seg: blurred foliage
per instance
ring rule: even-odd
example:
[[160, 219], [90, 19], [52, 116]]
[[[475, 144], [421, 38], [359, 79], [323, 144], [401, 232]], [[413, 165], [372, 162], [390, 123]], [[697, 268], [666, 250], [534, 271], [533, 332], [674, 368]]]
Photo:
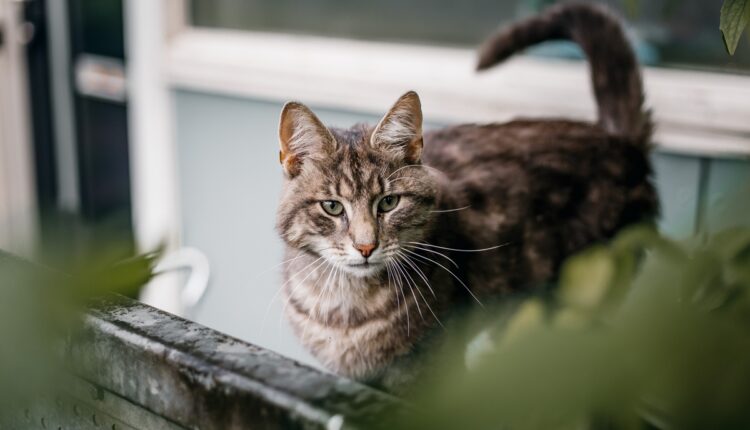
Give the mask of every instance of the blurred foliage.
[[[633, 18], [638, 17], [641, 12], [641, 0], [621, 0], [623, 4], [625, 10], [629, 18]], [[666, 17], [673, 15], [677, 10], [682, 0], [665, 0], [661, 7], [661, 16]]]
[[750, 23], [750, 0], [724, 0], [721, 8], [720, 23], [720, 28], [726, 48], [729, 54], [733, 56], [741, 36]]
[[[750, 23], [750, 0], [724, 0], [720, 12], [720, 18], [719, 27], [723, 40], [725, 48], [730, 55], [734, 55], [741, 36]], [[637, 17], [639, 13], [641, 0], [623, 0], [624, 6], [627, 13], [630, 18]], [[667, 16], [673, 14], [680, 4], [679, 0], [670, 0], [665, 2], [663, 9], [663, 14]]]
[[[0, 407], [10, 407], [10, 402], [20, 402], [32, 399], [39, 393], [55, 386], [62, 367], [65, 340], [73, 333], [81, 321], [80, 315], [89, 299], [109, 292], [135, 296], [140, 287], [150, 279], [159, 251], [133, 257], [131, 243], [101, 239], [84, 257], [78, 256], [74, 259], [62, 254], [48, 260], [59, 262], [60, 266], [43, 265], [0, 251], [0, 346]], [[60, 250], [65, 248], [61, 243]]]
[[[726, 50], [730, 55], [734, 55], [741, 36], [750, 24], [750, 0], [724, 0], [720, 12], [720, 17], [719, 28]], [[620, 0], [625, 11], [628, 17], [632, 19], [638, 17], [641, 11], [641, 5], [643, 0]], [[679, 9], [681, 2], [678, 0], [666, 0], [661, 7], [661, 12], [663, 16], [671, 16]], [[535, 11], [540, 11], [549, 5], [557, 2], [557, 0], [530, 0]]]
[[649, 227], [634, 227], [624, 231], [608, 245], [595, 246], [568, 260], [562, 269], [559, 287], [547, 296], [536, 295], [521, 301], [512, 312], [506, 307], [495, 312], [491, 323], [477, 324], [481, 332], [450, 340], [440, 362], [411, 398], [417, 411], [397, 424], [396, 428], [465, 429], [523, 429], [750, 428], [750, 312], [750, 228], [737, 228], [679, 243], [664, 238]]

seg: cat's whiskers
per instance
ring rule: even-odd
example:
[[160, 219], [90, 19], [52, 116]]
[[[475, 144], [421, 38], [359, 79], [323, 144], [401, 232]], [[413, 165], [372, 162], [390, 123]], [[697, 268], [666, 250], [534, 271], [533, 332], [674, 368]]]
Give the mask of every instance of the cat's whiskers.
[[[334, 272], [338, 270], [338, 263], [333, 263], [329, 272], [322, 290], [327, 293], [328, 291], [331, 278]], [[317, 301], [313, 306], [312, 311], [308, 314], [315, 316], [316, 307], [321, 304], [321, 295], [319, 295], [319, 299]], [[318, 311], [320, 314], [321, 319], [323, 316], [319, 307]]]
[[407, 301], [406, 302], [406, 297], [404, 293], [402, 281], [401, 276], [396, 269], [395, 263], [395, 259], [391, 259], [388, 263], [391, 267], [392, 272], [395, 274], [396, 285], [400, 290], [406, 312], [407, 328], [407, 337], [410, 332], [410, 314]]
[[290, 282], [294, 280], [295, 276], [296, 277], [321, 260], [325, 260], [323, 256], [320, 256], [304, 267], [293, 274], [289, 276], [289, 278], [283, 283], [282, 284], [279, 289], [280, 290]]
[[[316, 263], [320, 262], [321, 263], [311, 269], [307, 275], [302, 279], [302, 283], [305, 280], [321, 266], [325, 263], [325, 258], [321, 256], [316, 259], [311, 263], [296, 272], [292, 275], [280, 286], [279, 291], [282, 291], [284, 287], [295, 279], [300, 274], [308, 269]], [[297, 283], [293, 289], [292, 292], [301, 284]]]
[[391, 184], [397, 181], [404, 180], [411, 180], [421, 182], [429, 182], [429, 180], [425, 178], [418, 178], [407, 176], [401, 176], [396, 178], [390, 179], [388, 180], [388, 184]]
[[[358, 354], [362, 356], [365, 356], [357, 339], [356, 335], [352, 335], [350, 338], [355, 349]], [[342, 284], [339, 278], [339, 284], [338, 282], [339, 289], [339, 293], [340, 291], [339, 297], [343, 297], [345, 293], [343, 290]], [[343, 270], [340, 272], [342, 276], [347, 276], [344, 272]], [[348, 313], [345, 313], [347, 320], [348, 318]]]
[[250, 279], [252, 282], [256, 280], [262, 276], [281, 266], [285, 264], [290, 263], [306, 255], [306, 252], [300, 250], [296, 256], [289, 259], [283, 261], [275, 265], [268, 269], [261, 271], [257, 275]]
[[[435, 294], [429, 283], [423, 273], [407, 255], [400, 253], [399, 254], [403, 259], [403, 261], [407, 263], [419, 273], [423, 281], [430, 291], [435, 295]], [[422, 298], [426, 306], [437, 322], [443, 329], [445, 328], [442, 323], [433, 310], [430, 305], [428, 300], [424, 296], [421, 291], [416, 284], [412, 277], [412, 281], [416, 290]]]
[[410, 332], [410, 318], [411, 310], [409, 309], [409, 305], [407, 299], [404, 286], [406, 281], [403, 276], [403, 275], [399, 269], [398, 262], [394, 259], [392, 262], [394, 270], [398, 276], [400, 288], [402, 299], [405, 305], [407, 312], [407, 337]]
[[406, 270], [400, 262], [398, 258], [395, 261], [397, 269], [402, 273], [406, 281], [407, 286], [411, 292], [416, 304], [418, 312], [424, 322], [424, 316], [421, 311], [421, 307], [420, 306], [412, 285], [415, 287], [413, 280]]
[[336, 274], [338, 275], [336, 281], [335, 285], [338, 287], [336, 290], [339, 302], [345, 298], [345, 293], [342, 281], [342, 277], [345, 282], [346, 280], [346, 273], [342, 265], [342, 269]]
[[[282, 312], [279, 319], [279, 327], [281, 324], [281, 316], [285, 313], [288, 306], [291, 300], [298, 288], [300, 288], [309, 277], [316, 273], [319, 268], [325, 264], [329, 264], [327, 260], [321, 257], [317, 260], [323, 259], [323, 261], [312, 269], [310, 271], [306, 276], [293, 287], [289, 294], [289, 297], [286, 298], [286, 302], [282, 308]], [[281, 286], [286, 285], [288, 281]]]
[[453, 259], [452, 259], [446, 255], [440, 252], [426, 248], [421, 247], [417, 245], [403, 244], [402, 246], [406, 251], [406, 248], [418, 249], [423, 251], [432, 253], [440, 256], [446, 259], [452, 263], [458, 270], [459, 266]]
[[404, 166], [403, 166], [390, 173], [390, 174], [386, 179], [387, 181], [391, 177], [396, 173], [406, 168], [416, 167], [423, 168], [431, 169], [447, 177], [446, 173], [434, 167], [422, 164], [412, 164]]
[[[411, 267], [424, 282], [427, 287], [434, 297], [437, 297], [436, 294], [432, 288], [424, 273], [415, 263], [409, 256], [399, 251], [398, 250], [398, 255], [402, 257], [407, 264]], [[405, 252], [409, 250], [404, 249]]]
[[261, 333], [265, 328], [265, 324], [271, 308], [273, 304], [283, 290], [284, 286], [289, 282], [295, 277], [314, 264], [321, 260], [324, 257], [320, 256], [312, 262], [290, 276], [276, 291], [269, 302], [266, 308], [262, 322], [261, 329]]
[[460, 252], [484, 252], [504, 247], [512, 243], [508, 242], [502, 244], [486, 248], [476, 249], [461, 249], [445, 247], [426, 243], [422, 242], [406, 242], [412, 244], [451, 251]]
[[[400, 299], [398, 293], [395, 286], [391, 284], [391, 279], [392, 275], [390, 266], [388, 260], [386, 259], [385, 261], [387, 280], [389, 287], [389, 291], [391, 288], [394, 292], [395, 297], [397, 304], [397, 313], [399, 316], [401, 312]], [[389, 257], [386, 258], [390, 258], [390, 255]]]
[[434, 210], [428, 211], [431, 213], [446, 213], [455, 212], [463, 210], [468, 209], [472, 206], [470, 205], [468, 205], [463, 207], [451, 209], [438, 210]]
[[[392, 262], [394, 270], [395, 270], [398, 276], [402, 298], [403, 303], [404, 303], [408, 311], [408, 302], [407, 297], [405, 293], [405, 280], [403, 276], [398, 269], [398, 262], [394, 259]], [[409, 322], [410, 313], [411, 312], [407, 311], [407, 326]]]
[[[332, 264], [327, 262], [329, 266], [327, 269], [328, 273], [325, 283], [321, 289], [316, 299], [313, 304], [313, 306], [307, 313], [307, 317], [304, 325], [305, 327], [302, 335], [302, 339], [306, 339], [307, 330], [310, 324], [309, 325], [310, 320], [314, 315], [319, 304], [320, 304], [323, 294], [328, 291], [329, 284], [331, 276], [338, 267], [336, 263]], [[322, 277], [319, 277], [318, 280], [319, 282]], [[317, 285], [317, 281], [315, 284]]]
[[335, 299], [340, 302], [341, 298], [340, 288], [335, 287], [340, 284], [340, 279], [341, 275], [344, 271], [344, 263], [336, 263], [337, 267], [336, 271], [333, 276], [331, 281], [332, 285], [330, 294], [332, 299], [336, 298]]
[[476, 296], [462, 280], [450, 270], [443, 265], [436, 261], [429, 258], [413, 252], [409, 252], [413, 255], [418, 258], [431, 262], [435, 264], [447, 272], [463, 286], [472, 297], [480, 306], [485, 307], [481, 302]]

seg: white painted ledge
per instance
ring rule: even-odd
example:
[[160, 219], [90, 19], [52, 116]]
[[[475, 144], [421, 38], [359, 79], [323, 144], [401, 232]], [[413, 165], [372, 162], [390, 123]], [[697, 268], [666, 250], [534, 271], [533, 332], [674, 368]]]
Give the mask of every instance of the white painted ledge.
[[[474, 73], [475, 54], [472, 50], [251, 32], [188, 28], [177, 33], [169, 42], [165, 60], [166, 82], [172, 87], [244, 97], [283, 101], [295, 99], [312, 105], [381, 114], [401, 94], [410, 89], [416, 89], [422, 97], [426, 120], [433, 122], [479, 122], [502, 121], [521, 116], [593, 119], [595, 112], [587, 68], [585, 63], [518, 57], [484, 74]], [[648, 106], [653, 109], [658, 127], [655, 140], [661, 150], [710, 156], [750, 157], [750, 76], [649, 68], [644, 71]]]

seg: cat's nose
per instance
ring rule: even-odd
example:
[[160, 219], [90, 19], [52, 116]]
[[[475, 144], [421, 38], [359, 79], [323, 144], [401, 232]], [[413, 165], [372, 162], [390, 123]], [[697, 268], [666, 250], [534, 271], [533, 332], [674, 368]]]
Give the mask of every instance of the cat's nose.
[[362, 256], [366, 258], [370, 256], [375, 248], [377, 247], [377, 243], [373, 243], [369, 244], [354, 244], [354, 247], [360, 252]]

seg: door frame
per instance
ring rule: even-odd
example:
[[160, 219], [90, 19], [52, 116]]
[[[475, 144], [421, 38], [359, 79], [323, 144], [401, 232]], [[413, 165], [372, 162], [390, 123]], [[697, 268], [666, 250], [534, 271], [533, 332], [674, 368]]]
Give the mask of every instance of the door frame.
[[9, 0], [0, 0], [0, 26], [3, 34], [0, 49], [0, 75], [7, 78], [0, 80], [0, 248], [20, 255], [31, 256], [37, 237], [38, 214], [36, 200], [29, 107], [25, 52], [25, 42], [33, 29], [23, 25], [23, 1]]

